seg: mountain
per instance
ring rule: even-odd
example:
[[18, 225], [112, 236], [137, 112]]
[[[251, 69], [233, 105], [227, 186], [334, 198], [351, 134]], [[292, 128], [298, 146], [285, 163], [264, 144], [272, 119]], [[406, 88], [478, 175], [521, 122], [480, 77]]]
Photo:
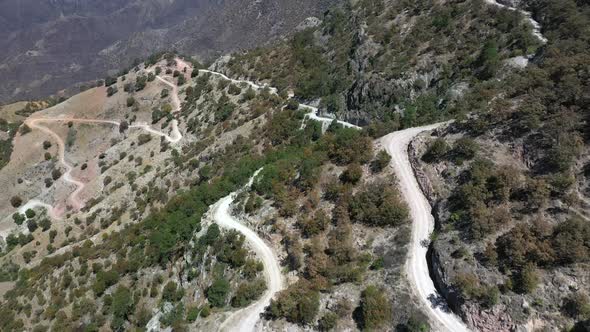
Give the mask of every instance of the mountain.
[[326, 0], [318, 1], [308, 0], [295, 2], [278, 0], [250, 1], [228, 1], [184, 0], [166, 1], [162, 0], [134, 1], [113, 0], [101, 1], [39, 1], [2, 0], [0, 4], [0, 70], [4, 82], [0, 85], [0, 102], [43, 97], [81, 82], [96, 80], [130, 65], [134, 60], [161, 51], [174, 49], [182, 53], [198, 56], [203, 61], [232, 50], [248, 49], [278, 38], [290, 31], [307, 17], [321, 14], [334, 1]]
[[[289, 30], [285, 37], [217, 57], [205, 66], [191, 56], [170, 52], [158, 53], [121, 69], [92, 87], [69, 98], [10, 104], [0, 108], [0, 218], [0, 331], [138, 330], [349, 331], [588, 331], [590, 324], [590, 245], [589, 130], [590, 4], [580, 0], [416, 0], [362, 0], [341, 3]], [[223, 31], [213, 39], [226, 40]]]

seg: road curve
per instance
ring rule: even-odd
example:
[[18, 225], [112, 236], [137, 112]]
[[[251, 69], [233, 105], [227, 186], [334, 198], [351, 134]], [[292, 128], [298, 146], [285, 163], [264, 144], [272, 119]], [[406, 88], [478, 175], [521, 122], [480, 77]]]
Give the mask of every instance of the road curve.
[[[247, 307], [233, 313], [223, 322], [219, 328], [220, 331], [227, 331], [250, 332], [254, 331], [256, 325], [265, 309], [270, 303], [273, 296], [282, 289], [284, 284], [278, 259], [271, 248], [252, 230], [240, 222], [229, 213], [230, 207], [238, 192], [233, 192], [212, 205], [210, 212], [215, 222], [222, 228], [235, 230], [244, 235], [246, 240], [263, 264], [267, 289], [259, 300]], [[250, 179], [245, 188], [249, 188], [252, 184], [254, 179], [262, 169], [258, 169]]]
[[444, 302], [438, 293], [430, 276], [427, 261], [427, 246], [422, 245], [424, 240], [428, 241], [431, 234], [434, 229], [434, 219], [431, 213], [431, 208], [418, 183], [409, 160], [408, 151], [408, 146], [411, 140], [421, 132], [435, 129], [442, 124], [436, 124], [427, 126], [407, 129], [389, 134], [380, 139], [382, 145], [392, 158], [391, 164], [398, 178], [401, 191], [409, 207], [412, 220], [412, 236], [408, 258], [406, 265], [406, 272], [415, 293], [422, 303], [428, 316], [435, 325], [433, 330], [455, 332], [469, 331], [464, 323], [444, 305], [439, 304]]

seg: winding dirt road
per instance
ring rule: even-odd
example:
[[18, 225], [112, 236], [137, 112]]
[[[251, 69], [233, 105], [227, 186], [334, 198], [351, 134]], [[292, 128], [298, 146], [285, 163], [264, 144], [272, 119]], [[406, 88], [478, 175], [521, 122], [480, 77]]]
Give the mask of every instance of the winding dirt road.
[[[24, 123], [33, 129], [37, 129], [52, 137], [58, 146], [58, 154], [59, 162], [63, 165], [66, 170], [63, 175], [64, 181], [75, 186], [75, 190], [70, 195], [67, 200], [74, 210], [80, 210], [84, 205], [83, 201], [79, 198], [80, 193], [84, 190], [86, 184], [72, 177], [73, 166], [66, 160], [65, 151], [65, 145], [61, 137], [49, 128], [40, 123], [65, 122], [97, 124], [120, 126], [121, 122], [110, 120], [88, 119], [68, 117], [56, 117], [52, 118], [28, 118]], [[183, 138], [178, 127], [178, 121], [175, 119], [171, 121], [172, 130], [170, 135], [154, 129], [146, 123], [139, 123], [130, 125], [129, 128], [136, 128], [144, 130], [152, 134], [163, 137], [172, 144], [177, 143]], [[25, 204], [26, 208], [42, 207], [47, 209], [50, 217], [54, 219], [59, 219], [63, 211], [59, 211], [54, 207], [37, 199], [32, 199]], [[155, 76], [159, 80], [172, 88], [172, 93], [171, 97], [173, 105], [173, 113], [179, 112], [181, 104], [178, 94], [178, 87], [160, 76]], [[23, 207], [18, 211], [22, 213]]]
[[468, 329], [459, 317], [452, 313], [446, 305], [444, 300], [438, 293], [430, 276], [427, 261], [427, 246], [423, 245], [423, 241], [428, 242], [431, 234], [434, 229], [434, 219], [431, 213], [431, 208], [417, 181], [408, 157], [408, 145], [415, 136], [422, 132], [435, 129], [442, 124], [406, 129], [389, 134], [380, 139], [381, 143], [392, 158], [391, 164], [398, 178], [401, 191], [409, 207], [412, 220], [412, 236], [406, 270], [414, 292], [421, 301], [427, 313], [435, 325], [433, 331], [442, 331], [457, 332], [468, 331]]
[[[220, 227], [237, 231], [244, 235], [246, 240], [252, 249], [262, 261], [264, 268], [264, 273], [267, 286], [267, 289], [260, 299], [246, 308], [237, 311], [231, 314], [221, 325], [219, 331], [230, 331], [249, 332], [254, 331], [255, 327], [266, 307], [269, 305], [272, 298], [276, 293], [283, 289], [283, 279], [278, 260], [272, 249], [254, 231], [250, 229], [235, 218], [229, 212], [231, 205], [238, 193], [234, 192], [212, 205], [210, 210], [214, 220]], [[253, 174], [245, 188], [249, 188], [252, 184], [254, 179], [259, 173], [261, 169]]]

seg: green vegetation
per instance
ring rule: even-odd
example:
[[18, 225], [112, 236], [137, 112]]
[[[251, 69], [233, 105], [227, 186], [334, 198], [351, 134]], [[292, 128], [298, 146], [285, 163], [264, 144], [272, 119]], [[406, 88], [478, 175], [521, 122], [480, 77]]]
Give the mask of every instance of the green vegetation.
[[229, 282], [225, 279], [221, 278], [222, 279], [216, 279], [211, 286], [207, 289], [207, 298], [210, 304], [215, 307], [224, 307], [230, 290], [230, 286]]
[[392, 311], [391, 304], [383, 292], [383, 291], [376, 287], [377, 286], [369, 286], [362, 292], [360, 305], [358, 309], [358, 314], [356, 318], [358, 326], [364, 330], [376, 330], [383, 327], [392, 319]]
[[290, 322], [306, 325], [310, 324], [314, 321], [319, 309], [319, 292], [308, 282], [304, 280], [291, 285], [284, 291], [280, 292], [276, 298], [272, 300], [270, 305], [267, 309], [267, 315], [272, 319], [284, 317]]
[[234, 307], [245, 307], [247, 306], [262, 295], [266, 289], [266, 282], [262, 279], [256, 279], [258, 280], [244, 282], [239, 285], [234, 296], [231, 301], [231, 305]]
[[349, 206], [351, 220], [373, 226], [385, 227], [386, 226], [396, 226], [408, 222], [409, 218], [409, 212], [407, 207], [394, 187], [384, 183], [372, 183], [364, 188], [361, 192], [357, 193], [352, 199]]

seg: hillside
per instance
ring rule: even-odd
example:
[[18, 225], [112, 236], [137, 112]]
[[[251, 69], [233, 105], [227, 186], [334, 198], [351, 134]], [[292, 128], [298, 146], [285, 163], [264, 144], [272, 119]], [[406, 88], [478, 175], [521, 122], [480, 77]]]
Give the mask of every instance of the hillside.
[[80, 82], [90, 86], [98, 79], [132, 65], [135, 59], [144, 58], [156, 52], [173, 49], [185, 54], [197, 55], [201, 60], [207, 60], [229, 51], [252, 48], [278, 38], [290, 31], [307, 17], [318, 15], [336, 1], [300, 1], [296, 4], [292, 2], [279, 0], [251, 1], [190, 1], [186, 0], [168, 1], [157, 0], [141, 1], [123, 1], [117, 0], [97, 1], [36, 1], [6, 0], [0, 2], [0, 75], [4, 78], [0, 88], [0, 103], [35, 98], [42, 98], [66, 88], [71, 88], [75, 95]]
[[[465, 107], [474, 110], [470, 117], [417, 140], [413, 146], [414, 161], [434, 209], [437, 220], [437, 231], [432, 249], [431, 261], [439, 287], [458, 313], [477, 330], [487, 331], [512, 330], [520, 326], [532, 329], [587, 331], [589, 312], [588, 264], [589, 214], [587, 180], [588, 156], [588, 71], [588, 33], [590, 26], [590, 9], [588, 5], [571, 1], [557, 2], [534, 2], [532, 7], [543, 27], [548, 43], [532, 60], [527, 68], [507, 75], [505, 83], [490, 83], [481, 90], [468, 94], [464, 100]], [[484, 94], [494, 97], [485, 105], [480, 100]]]
[[[197, 60], [171, 52], [156, 53], [73, 97], [7, 105], [0, 110], [2, 150], [0, 181], [5, 188], [0, 205], [0, 331], [120, 331], [125, 330], [268, 331], [587, 331], [590, 325], [589, 248], [588, 128], [590, 7], [585, 1], [569, 0], [496, 1], [362, 0], [343, 3], [308, 21], [285, 38], [221, 56], [205, 68]], [[83, 9], [90, 13], [111, 8], [108, 2]], [[249, 11], [236, 7], [234, 14], [246, 20]]]

